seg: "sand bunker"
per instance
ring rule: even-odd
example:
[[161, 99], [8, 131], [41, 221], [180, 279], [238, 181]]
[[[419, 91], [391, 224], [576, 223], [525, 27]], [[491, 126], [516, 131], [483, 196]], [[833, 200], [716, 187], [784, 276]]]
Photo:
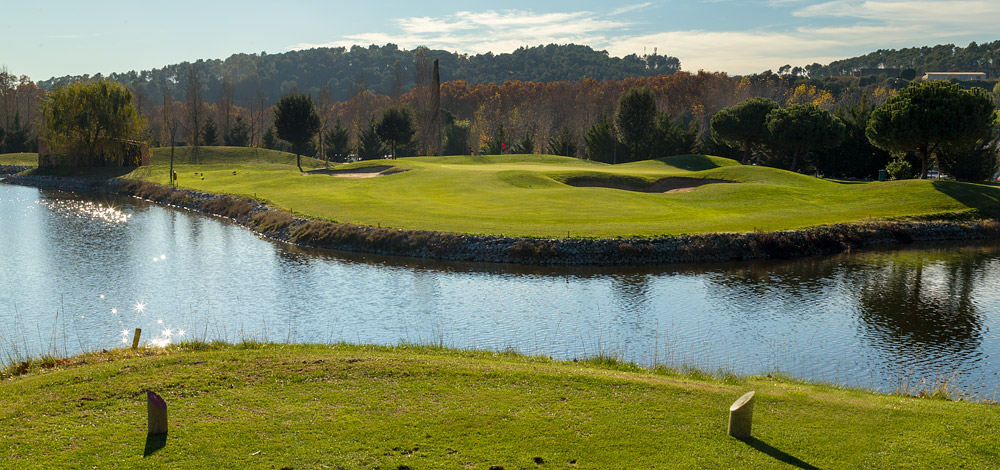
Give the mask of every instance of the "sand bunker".
[[378, 165], [374, 166], [338, 170], [324, 169], [309, 171], [308, 174], [324, 174], [336, 177], [347, 178], [370, 178], [389, 175], [403, 172], [408, 170], [393, 167], [388, 165]]
[[571, 180], [566, 183], [572, 186], [581, 187], [601, 187], [639, 192], [654, 193], [679, 193], [692, 191], [698, 187], [709, 184], [724, 183], [735, 183], [734, 181], [715, 179], [707, 179], [680, 177], [668, 177], [655, 181], [652, 185], [642, 187], [625, 185], [617, 182], [603, 179], [593, 178], [580, 178]]

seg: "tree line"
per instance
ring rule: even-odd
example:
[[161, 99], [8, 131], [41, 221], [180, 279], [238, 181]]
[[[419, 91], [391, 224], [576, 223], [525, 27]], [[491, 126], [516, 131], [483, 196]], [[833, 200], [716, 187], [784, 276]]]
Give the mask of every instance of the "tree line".
[[885, 168], [893, 179], [926, 178], [931, 164], [961, 180], [980, 181], [990, 178], [997, 167], [997, 115], [994, 97], [981, 88], [966, 90], [956, 84], [944, 80], [913, 84], [871, 109], [866, 101], [847, 110], [839, 109], [834, 115], [813, 104], [798, 104], [783, 108], [768, 98], [754, 98], [722, 110], [711, 118], [711, 138], [737, 148], [743, 163], [780, 167], [796, 172], [806, 166], [812, 171], [843, 177], [872, 177], [872, 172]]
[[678, 58], [658, 54], [630, 55], [619, 58], [583, 45], [550, 45], [520, 48], [510, 53], [473, 55], [423, 48], [405, 51], [392, 43], [383, 46], [319, 48], [274, 54], [234, 54], [228, 58], [186, 62], [138, 72], [112, 73], [106, 77], [85, 75], [54, 77], [37, 83], [46, 90], [77, 81], [104, 78], [119, 82], [131, 88], [136, 95], [158, 98], [168, 89], [173, 100], [184, 100], [192, 67], [198, 71], [200, 91], [208, 102], [218, 103], [228, 99], [247, 107], [258, 95], [267, 106], [273, 105], [281, 95], [294, 91], [316, 96], [325, 88], [333, 101], [343, 101], [366, 90], [395, 98], [418, 84], [417, 74], [433, 57], [440, 61], [443, 81], [463, 80], [469, 83], [502, 83], [510, 80], [544, 82], [580, 80], [589, 77], [599, 80], [620, 80], [625, 78], [668, 74], [681, 70]]
[[[902, 159], [890, 159], [891, 149], [874, 144], [866, 132], [874, 110], [919, 82], [898, 79], [848, 83], [840, 89], [823, 88], [823, 82], [788, 72], [731, 77], [723, 73], [682, 73], [601, 81], [590, 78], [578, 81], [536, 82], [508, 81], [501, 84], [471, 84], [461, 80], [442, 83], [439, 62], [424, 58], [413, 68], [414, 87], [396, 97], [365, 90], [343, 101], [335, 101], [329, 88], [321, 88], [316, 96], [301, 93], [315, 109], [317, 128], [310, 138], [295, 147], [280, 134], [277, 124], [278, 109], [259, 96], [245, 107], [228, 98], [213, 103], [205, 98], [198, 67], [188, 68], [185, 89], [179, 91], [172, 85], [163, 89], [159, 102], [130, 88], [132, 101], [147, 125], [142, 126], [145, 137], [156, 145], [255, 145], [335, 160], [392, 156], [486, 153], [548, 153], [615, 163], [677, 154], [702, 153], [733, 157], [745, 162], [844, 177], [871, 178], [881, 169], [907, 164], [923, 173], [929, 161], [955, 149], [936, 148], [929, 154], [918, 149], [906, 153]], [[390, 108], [410, 122], [410, 139], [387, 137], [388, 131], [379, 132], [379, 126]], [[758, 117], [757, 136], [747, 140], [732, 138], [726, 128], [745, 124], [740, 113], [755, 107]]]
[[860, 56], [836, 61], [824, 66], [817, 63], [800, 68], [808, 77], [819, 78], [849, 75], [853, 72], [863, 69], [898, 69], [902, 70], [911, 69], [915, 75], [920, 76], [927, 72], [984, 72], [991, 78], [1000, 77], [1000, 40], [981, 44], [972, 42], [964, 48], [953, 44], [896, 49], [883, 49]]

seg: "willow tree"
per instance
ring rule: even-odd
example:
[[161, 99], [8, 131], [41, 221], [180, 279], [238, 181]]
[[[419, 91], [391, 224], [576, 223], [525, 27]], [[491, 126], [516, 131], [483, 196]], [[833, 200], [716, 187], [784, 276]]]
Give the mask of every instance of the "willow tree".
[[926, 178], [929, 164], [934, 155], [947, 149], [973, 147], [976, 143], [991, 140], [995, 118], [995, 106], [991, 95], [979, 88], [964, 91], [959, 85], [944, 81], [934, 81], [908, 87], [886, 101], [872, 112], [866, 128], [866, 135], [872, 144], [895, 155], [900, 155], [913, 151], [921, 158], [920, 178]]
[[103, 79], [93, 81], [73, 83], [64, 87], [60, 86], [47, 96], [43, 104], [45, 123], [42, 137], [54, 155], [79, 156], [79, 164], [85, 166], [125, 166], [138, 165], [140, 161], [134, 145], [143, 138], [146, 124], [145, 119], [141, 118], [133, 103], [133, 94], [124, 84]]

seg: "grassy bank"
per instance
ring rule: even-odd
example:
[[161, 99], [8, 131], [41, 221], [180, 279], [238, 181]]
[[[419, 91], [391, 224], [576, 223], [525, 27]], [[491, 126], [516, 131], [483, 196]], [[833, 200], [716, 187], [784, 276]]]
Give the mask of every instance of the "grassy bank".
[[[401, 172], [370, 178], [336, 177], [320, 173], [300, 174], [295, 167], [293, 154], [241, 148], [204, 147], [194, 154], [191, 148], [177, 148], [176, 165], [180, 187], [259, 198], [276, 207], [314, 218], [364, 225], [449, 232], [539, 237], [602, 237], [668, 235], [714, 232], [771, 231], [878, 218], [917, 217], [956, 213], [995, 214], [1000, 206], [1000, 187], [951, 182], [914, 180], [880, 183], [851, 183], [825, 180], [769, 168], [737, 165], [733, 160], [706, 156], [684, 156], [618, 165], [610, 165], [554, 156], [421, 157], [386, 161], [361, 162], [336, 168], [356, 169], [373, 165], [390, 165]], [[683, 193], [642, 192], [662, 180], [669, 177], [732, 181], [738, 184], [708, 184]], [[166, 184], [169, 149], [155, 149], [153, 166], [137, 169], [131, 176]], [[628, 189], [572, 186], [583, 180]], [[318, 160], [305, 159], [307, 169], [323, 166]]]
[[[927, 398], [889, 396], [770, 378], [712, 378], [599, 363], [556, 362], [543, 358], [419, 347], [276, 345], [249, 344], [230, 346], [196, 344], [160, 350], [106, 352], [55, 362], [0, 382], [1, 460], [17, 468], [60, 466], [214, 468], [223, 461], [229, 467], [278, 468], [516, 468], [841, 468], [986, 468], [999, 460], [997, 407]], [[746, 390], [757, 390], [753, 440], [744, 442], [726, 436], [727, 407]], [[147, 439], [145, 389], [158, 391], [169, 404], [170, 433], [166, 439]]]
[[37, 166], [38, 162], [38, 153], [7, 153], [5, 154], [0, 154], [0, 165], [25, 166]]

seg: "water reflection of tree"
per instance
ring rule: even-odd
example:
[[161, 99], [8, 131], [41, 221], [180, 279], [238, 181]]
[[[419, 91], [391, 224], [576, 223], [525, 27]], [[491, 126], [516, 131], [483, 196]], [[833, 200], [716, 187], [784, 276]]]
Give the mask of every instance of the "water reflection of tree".
[[[642, 274], [624, 274], [611, 277], [611, 287], [615, 300], [621, 307], [620, 312], [627, 312], [631, 314], [632, 320], [627, 321], [635, 325], [642, 325], [642, 318], [649, 309], [650, 280], [648, 275]], [[627, 320], [625, 317], [620, 320]]]
[[980, 254], [939, 261], [915, 260], [911, 262], [889, 262], [880, 267], [874, 266], [865, 271], [859, 285], [858, 306], [863, 334], [877, 349], [886, 350], [915, 347], [930, 350], [967, 351], [977, 348], [982, 341], [983, 318], [974, 301], [975, 285], [982, 280], [985, 265], [990, 261]]
[[731, 289], [750, 296], [764, 297], [773, 293], [774, 289], [779, 289], [789, 296], [794, 297], [814, 294], [817, 288], [833, 277], [841, 257], [810, 257], [791, 261], [785, 260], [766, 261], [735, 265], [712, 275], [711, 280], [714, 285]]

